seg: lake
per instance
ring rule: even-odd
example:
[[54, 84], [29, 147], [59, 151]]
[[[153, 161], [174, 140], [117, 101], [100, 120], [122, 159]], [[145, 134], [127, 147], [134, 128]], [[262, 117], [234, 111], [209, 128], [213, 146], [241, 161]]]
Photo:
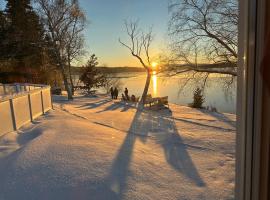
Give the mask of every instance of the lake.
[[[192, 79], [187, 82], [188, 79], [184, 76], [178, 76], [168, 77], [160, 75], [153, 75], [151, 80], [150, 87], [148, 93], [152, 94], [153, 97], [168, 96], [169, 98], [169, 102], [181, 105], [187, 105], [193, 101], [193, 91], [198, 87], [202, 86], [203, 79], [199, 77]], [[234, 113], [236, 112], [236, 87], [237, 83], [236, 79], [229, 84], [226, 83], [231, 81], [229, 77], [213, 76], [208, 78], [205, 87], [204, 91], [205, 101], [204, 106], [215, 107], [219, 112]], [[114, 76], [121, 80], [120, 97], [125, 87], [127, 87], [130, 95], [141, 96], [143, 91], [146, 78], [145, 73], [137, 73], [121, 73]], [[181, 90], [182, 86], [186, 83], [185, 87]]]

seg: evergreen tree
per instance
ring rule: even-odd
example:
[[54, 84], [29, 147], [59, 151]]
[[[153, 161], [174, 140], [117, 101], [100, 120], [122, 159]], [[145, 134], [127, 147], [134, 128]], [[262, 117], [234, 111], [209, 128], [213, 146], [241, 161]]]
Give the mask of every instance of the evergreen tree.
[[106, 76], [98, 70], [96, 66], [98, 65], [97, 58], [94, 53], [90, 58], [87, 63], [82, 69], [82, 74], [80, 77], [80, 82], [81, 80], [84, 84], [88, 92], [89, 93], [92, 88], [96, 88], [105, 86], [106, 82]]
[[3, 49], [1, 53], [1, 58], [8, 60], [12, 63], [13, 68], [16, 73], [21, 73], [22, 76], [27, 77], [25, 81], [36, 82], [33, 80], [38, 78], [38, 71], [42, 64], [42, 57], [44, 44], [43, 35], [43, 29], [38, 16], [32, 8], [30, 0], [6, 0], [7, 2], [6, 8], [4, 13], [8, 23], [5, 32], [1, 36], [3, 36], [1, 46]]
[[3, 11], [0, 11], [0, 48], [1, 46], [0, 50], [1, 60], [3, 60], [3, 55], [5, 54], [6, 50], [5, 48], [6, 46], [8, 35], [8, 21], [6, 16]]
[[191, 105], [192, 107], [197, 108], [202, 108], [203, 102], [204, 104], [205, 99], [202, 92], [203, 92], [202, 89], [198, 88], [196, 88], [195, 92], [194, 90], [193, 99], [193, 103]]

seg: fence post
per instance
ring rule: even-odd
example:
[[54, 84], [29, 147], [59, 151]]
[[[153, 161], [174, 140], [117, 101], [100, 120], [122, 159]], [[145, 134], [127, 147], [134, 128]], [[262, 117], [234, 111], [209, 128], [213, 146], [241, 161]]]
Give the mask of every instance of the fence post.
[[41, 98], [42, 110], [43, 115], [45, 113], [44, 110], [43, 96], [42, 89], [40, 93], [41, 94]]
[[30, 93], [28, 93], [28, 100], [29, 108], [30, 118], [32, 122], [33, 120], [33, 116], [32, 111], [31, 100]]
[[14, 110], [13, 103], [13, 99], [9, 99], [10, 105], [11, 114], [12, 118], [13, 126], [14, 131], [17, 130], [16, 124], [16, 120]]

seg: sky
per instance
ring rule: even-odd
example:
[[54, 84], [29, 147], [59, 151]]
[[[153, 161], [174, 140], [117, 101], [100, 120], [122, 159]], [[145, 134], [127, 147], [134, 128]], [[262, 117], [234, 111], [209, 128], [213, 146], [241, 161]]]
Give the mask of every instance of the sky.
[[99, 60], [100, 65], [115, 66], [140, 66], [140, 63], [135, 58], [131, 56], [129, 51], [118, 42], [119, 37], [124, 41], [129, 41], [126, 35], [124, 24], [124, 20], [139, 20], [140, 26], [143, 30], [148, 30], [152, 25], [153, 27], [154, 39], [150, 53], [154, 57], [156, 56], [166, 48], [168, 16], [168, 0], [80, 0], [80, 5], [87, 15], [88, 23], [85, 31], [86, 43], [87, 48], [91, 53], [95, 53]]
[[[121, 66], [140, 66], [140, 63], [135, 58], [131, 56], [129, 50], [121, 45], [118, 40], [120, 37], [125, 43], [129, 41], [126, 34], [124, 24], [124, 20], [139, 20], [139, 26], [146, 31], [152, 26], [153, 28], [154, 39], [150, 51], [150, 55], [155, 58], [158, 54], [166, 49], [167, 39], [167, 31], [169, 18], [168, 11], [168, 0], [79, 0], [80, 6], [86, 14], [87, 19], [87, 23], [85, 31], [85, 46], [89, 54], [96, 54], [99, 60], [99, 65], [103, 65], [116, 67]], [[80, 65], [86, 62], [87, 57], [85, 58], [81, 58], [77, 65]], [[5, 6], [5, 0], [0, 0], [0, 7], [2, 10]]]

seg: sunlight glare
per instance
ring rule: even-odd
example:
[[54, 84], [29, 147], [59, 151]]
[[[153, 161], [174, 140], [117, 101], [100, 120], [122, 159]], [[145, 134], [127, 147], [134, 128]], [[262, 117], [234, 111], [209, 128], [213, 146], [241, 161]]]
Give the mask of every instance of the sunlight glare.
[[154, 73], [152, 77], [153, 89], [153, 93], [155, 97], [157, 94], [157, 75], [155, 74]]
[[152, 61], [151, 65], [153, 69], [157, 69], [156, 68], [158, 64], [159, 63], [153, 62]]

